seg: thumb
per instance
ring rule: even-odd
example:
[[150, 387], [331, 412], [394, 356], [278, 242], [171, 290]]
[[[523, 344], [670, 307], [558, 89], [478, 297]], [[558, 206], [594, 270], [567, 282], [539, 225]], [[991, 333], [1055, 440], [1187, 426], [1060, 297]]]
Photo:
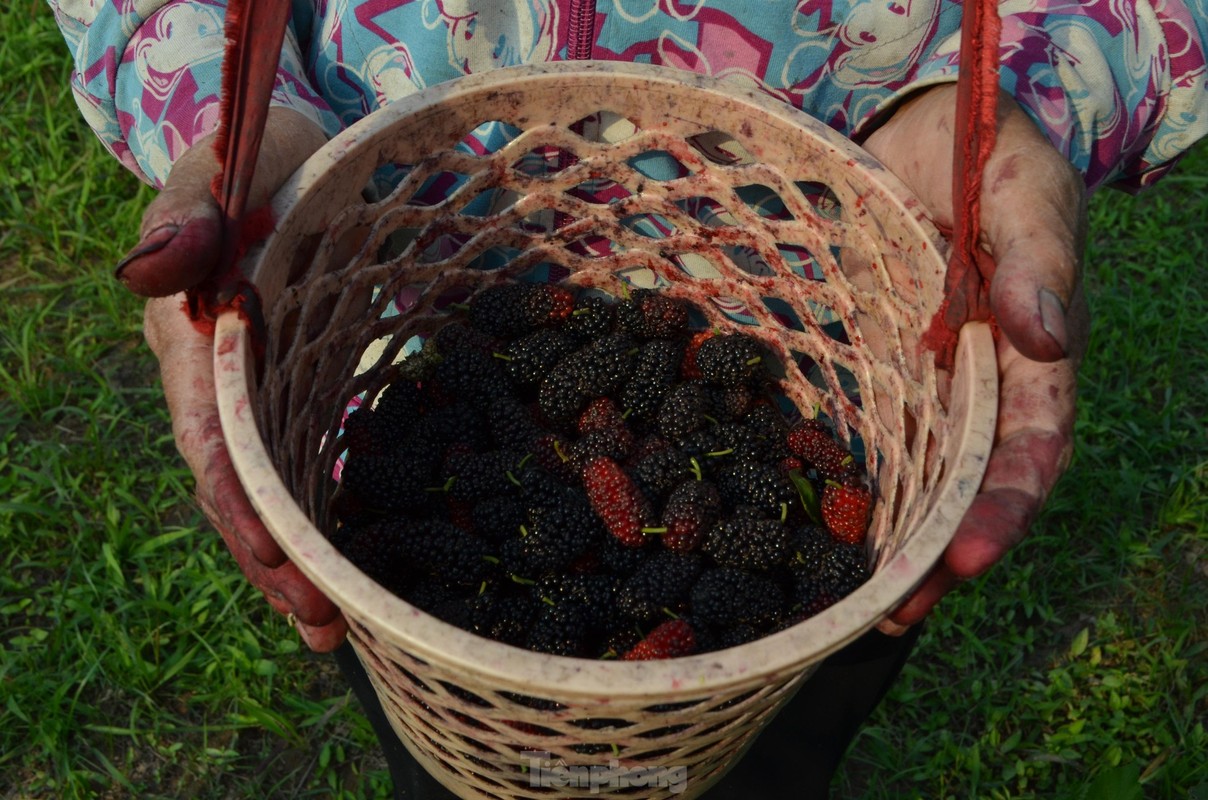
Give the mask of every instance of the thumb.
[[1021, 113], [1006, 117], [999, 134], [1000, 147], [988, 163], [982, 195], [984, 232], [996, 265], [990, 288], [990, 304], [1005, 336], [1022, 355], [1036, 361], [1049, 362], [1080, 353], [1084, 343], [1076, 311], [1080, 257], [1085, 239], [1086, 195], [1082, 178], [1066, 160], [1042, 138], [1029, 119]]
[[196, 142], [175, 164], [164, 188], [145, 210], [140, 229], [140, 241], [117, 265], [115, 275], [129, 290], [143, 297], [165, 297], [191, 288], [199, 283], [214, 270], [220, 257], [222, 240], [220, 212], [211, 190], [211, 183], [220, 168], [211, 144], [214, 136], [208, 136]]
[[[144, 297], [165, 297], [196, 286], [218, 267], [222, 248], [222, 227], [220, 211], [210, 187], [222, 168], [212, 146], [213, 134], [198, 140], [176, 161], [161, 193], [148, 205], [142, 220], [139, 243], [116, 265], [115, 276], [131, 291]], [[310, 120], [290, 109], [274, 107], [269, 112], [248, 204], [250, 210], [265, 204], [291, 174], [326, 141], [322, 131]]]

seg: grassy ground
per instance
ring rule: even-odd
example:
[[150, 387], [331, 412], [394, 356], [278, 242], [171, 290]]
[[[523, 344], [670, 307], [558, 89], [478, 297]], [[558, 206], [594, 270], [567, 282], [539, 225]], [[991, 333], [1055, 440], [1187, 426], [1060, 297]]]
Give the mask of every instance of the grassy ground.
[[[266, 798], [387, 796], [389, 787], [372, 739], [329, 661], [300, 650], [296, 636], [246, 585], [189, 500], [190, 479], [175, 455], [152, 361], [139, 336], [140, 304], [114, 284], [109, 269], [132, 240], [149, 193], [105, 155], [78, 118], [68, 93], [62, 45], [42, 3], [22, 2], [0, 8], [0, 102], [5, 161], [0, 181], [0, 543], [0, 626], [0, 798]], [[1208, 346], [1208, 241], [1208, 153], [1202, 148], [1157, 190], [1139, 199], [1104, 193], [1095, 200], [1087, 277], [1096, 319], [1092, 352], [1083, 371], [1078, 453], [1034, 535], [999, 568], [950, 597], [935, 615], [902, 679], [857, 742], [845, 768], [841, 795], [856, 798], [1208, 798], [1208, 668]]]

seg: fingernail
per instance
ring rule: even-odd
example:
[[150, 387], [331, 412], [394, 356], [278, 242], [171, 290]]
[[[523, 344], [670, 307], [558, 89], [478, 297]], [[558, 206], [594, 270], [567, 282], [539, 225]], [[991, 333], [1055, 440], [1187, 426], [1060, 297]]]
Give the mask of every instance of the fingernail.
[[1042, 324], [1045, 330], [1059, 346], [1063, 353], [1068, 353], [1068, 341], [1066, 323], [1066, 310], [1060, 298], [1052, 291], [1043, 287], [1038, 294], [1040, 312]]
[[120, 260], [115, 269], [115, 276], [120, 280], [125, 269], [131, 262], [141, 257], [161, 250], [179, 233], [179, 227], [173, 224], [168, 224], [159, 227], [150, 232], [131, 250]]

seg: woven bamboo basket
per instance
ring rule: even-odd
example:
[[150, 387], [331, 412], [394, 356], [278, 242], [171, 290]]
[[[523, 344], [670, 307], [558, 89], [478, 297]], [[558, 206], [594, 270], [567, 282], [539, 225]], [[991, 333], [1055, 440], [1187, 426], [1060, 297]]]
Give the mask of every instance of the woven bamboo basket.
[[[631, 65], [576, 62], [503, 70], [434, 87], [374, 113], [329, 143], [302, 167], [274, 199], [277, 227], [249, 269], [263, 300], [268, 333], [266, 351], [258, 364], [243, 322], [229, 314], [219, 321], [215, 355], [222, 424], [240, 478], [267, 526], [298, 566], [344, 610], [355, 647], [396, 730], [410, 751], [438, 779], [461, 798], [585, 797], [603, 793], [652, 798], [698, 796], [721, 777], [821, 659], [868, 631], [917, 586], [939, 557], [978, 488], [992, 441], [997, 407], [997, 365], [987, 326], [971, 323], [962, 330], [954, 370], [940, 371], [919, 340], [941, 301], [947, 246], [905, 188], [869, 155], [819, 122], [763, 94], [677, 71]], [[865, 458], [877, 500], [867, 549], [874, 576], [846, 599], [794, 627], [740, 647], [663, 662], [592, 661], [539, 654], [484, 639], [437, 620], [372, 583], [328, 543], [343, 414], [356, 397], [369, 402], [398, 375], [408, 350], [450, 318], [449, 297], [462, 300], [495, 281], [537, 276], [622, 295], [628, 286], [651, 286], [699, 305], [709, 326], [746, 331], [768, 344], [780, 365], [782, 395], [800, 409], [818, 408]], [[498, 146], [482, 146], [483, 125], [507, 131]]]

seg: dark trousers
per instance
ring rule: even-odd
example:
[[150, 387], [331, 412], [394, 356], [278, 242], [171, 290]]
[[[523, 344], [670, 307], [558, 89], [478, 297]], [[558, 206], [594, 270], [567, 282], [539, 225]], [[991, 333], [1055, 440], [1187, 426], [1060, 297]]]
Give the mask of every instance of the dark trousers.
[[[788, 800], [825, 800], [829, 795], [829, 787], [839, 763], [858, 730], [892, 685], [916, 642], [921, 626], [916, 626], [902, 637], [888, 637], [873, 630], [826, 660], [768, 726], [740, 762], [719, 783], [704, 795], [705, 800], [761, 800], [767, 797]], [[391, 772], [396, 800], [455, 800], [455, 796], [436, 781], [410, 756], [395, 734], [380, 705], [368, 677], [350, 645], [346, 643], [334, 653], [337, 661], [362, 706], [380, 741]]]

